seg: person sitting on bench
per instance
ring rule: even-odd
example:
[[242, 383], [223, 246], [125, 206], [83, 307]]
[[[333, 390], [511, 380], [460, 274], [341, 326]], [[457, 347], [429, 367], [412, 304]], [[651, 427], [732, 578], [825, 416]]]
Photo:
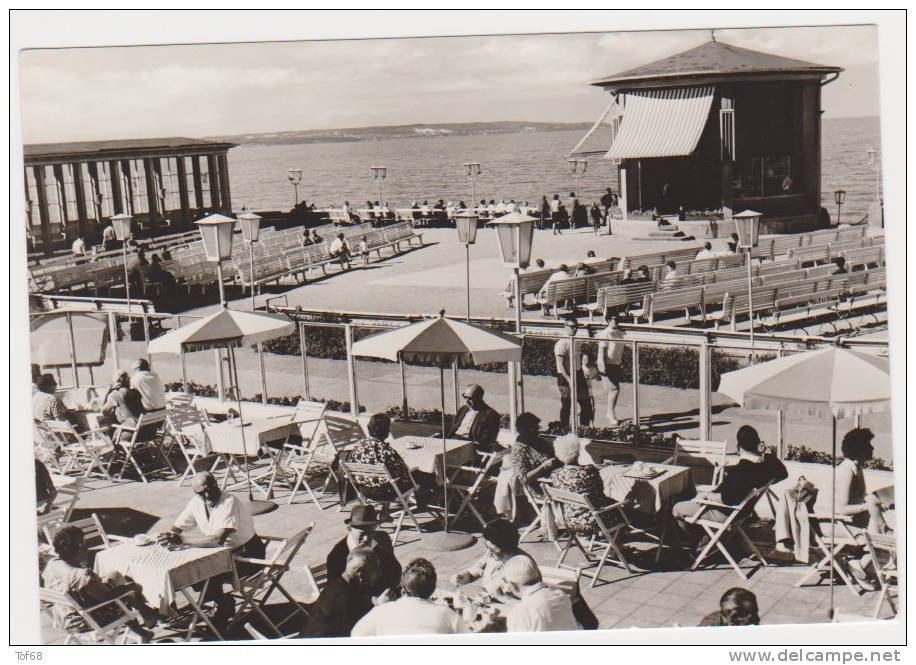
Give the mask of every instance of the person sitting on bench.
[[336, 238], [331, 244], [329, 248], [329, 253], [332, 258], [338, 260], [342, 269], [349, 270], [350, 266], [351, 251], [349, 246], [342, 232], [337, 234]]

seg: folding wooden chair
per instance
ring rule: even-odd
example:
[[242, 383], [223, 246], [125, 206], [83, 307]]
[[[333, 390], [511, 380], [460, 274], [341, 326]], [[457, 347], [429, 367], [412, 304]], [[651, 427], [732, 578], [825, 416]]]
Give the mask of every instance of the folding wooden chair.
[[33, 448], [34, 456], [53, 472], [64, 476], [64, 469], [70, 455], [61, 445], [57, 438], [44, 423], [33, 421]]
[[455, 522], [465, 510], [470, 510], [483, 528], [487, 522], [474, 504], [475, 499], [478, 499], [483, 490], [496, 484], [496, 477], [489, 474], [492, 469], [498, 467], [503, 458], [497, 453], [476, 452], [480, 460], [480, 465], [463, 465], [449, 470], [453, 472], [448, 483], [449, 492], [454, 492], [448, 496], [450, 501], [454, 497], [461, 501], [458, 509], [450, 519]]
[[42, 528], [47, 542], [52, 545], [54, 534], [66, 525], [78, 528], [82, 531], [85, 545], [88, 552], [93, 553], [103, 549], [108, 549], [113, 542], [123, 542], [131, 539], [125, 537], [107, 533], [95, 512], [90, 517], [72, 522], [63, 522], [53, 525], [47, 525]]
[[[415, 500], [415, 494], [418, 488], [409, 473], [410, 487], [404, 490], [399, 487], [384, 464], [373, 464], [353, 463], [341, 460], [340, 467], [345, 479], [353, 488], [360, 502], [365, 505], [375, 504], [381, 506], [381, 515], [389, 514], [389, 505], [394, 504], [400, 505], [400, 509], [390, 513], [391, 518], [397, 518], [392, 545], [396, 546], [405, 519], [409, 518], [422, 538], [422, 531], [410, 502]], [[367, 498], [361, 489], [358, 480], [360, 476], [367, 479], [373, 479], [387, 483], [391, 488], [396, 497], [389, 501], [378, 501]]]
[[97, 475], [111, 481], [113, 480], [109, 472], [111, 461], [103, 462], [103, 456], [113, 454], [114, 448], [110, 439], [106, 433], [99, 429], [95, 429], [84, 432], [78, 432], [69, 421], [61, 420], [48, 420], [43, 424], [47, 430], [56, 441], [65, 460], [61, 471], [65, 476], [74, 470], [84, 476]]
[[[773, 481], [750, 492], [739, 504], [732, 506], [711, 499], [701, 498], [694, 499], [700, 506], [695, 514], [685, 519], [688, 523], [701, 526], [710, 539], [692, 564], [690, 570], [696, 570], [712, 551], [714, 547], [720, 551], [730, 565], [742, 579], [746, 580], [747, 576], [734, 559], [722, 541], [726, 534], [737, 534], [764, 568], [768, 564], [742, 527], [753, 513], [753, 509], [759, 498], [766, 493]], [[711, 508], [723, 512], [726, 516], [725, 521], [718, 521], [706, 515]]]
[[[872, 559], [872, 563], [880, 586], [880, 591], [878, 601], [873, 612], [873, 618], [879, 618], [883, 605], [887, 602], [895, 616], [898, 612], [896, 598], [890, 598], [891, 586], [897, 586], [898, 581], [896, 539], [894, 535], [871, 533], [866, 530], [863, 535], [866, 543], [866, 548]], [[884, 562], [879, 557], [879, 551], [884, 553]]]
[[712, 491], [722, 482], [726, 461], [727, 441], [694, 440], [678, 437], [675, 444], [674, 454], [663, 462], [663, 464], [670, 464], [694, 467], [712, 466], [712, 476], [710, 485], [696, 485], [697, 491]]
[[[592, 577], [591, 588], [595, 586], [605, 565], [612, 564], [621, 566], [627, 573], [632, 573], [629, 565], [617, 541], [620, 533], [628, 524], [622, 509], [626, 502], [618, 502], [597, 510], [587, 496], [567, 491], [545, 483], [543, 488], [551, 510], [559, 510], [564, 518], [566, 509], [587, 510], [598, 531], [594, 534], [587, 549], [580, 540], [580, 535], [563, 520], [568, 536], [567, 542], [561, 551], [556, 567], [561, 567], [571, 547], [575, 545], [582, 553], [591, 566], [598, 566]], [[602, 517], [614, 512], [618, 512], [619, 520], [612, 525], [606, 524]], [[596, 544], [604, 547], [597, 560], [594, 559], [593, 549]], [[617, 558], [609, 558], [612, 551]]]
[[798, 509], [807, 514], [811, 536], [814, 542], [812, 546], [819, 554], [820, 558], [796, 583], [796, 587], [806, 586], [812, 578], [816, 578], [815, 585], [828, 578], [831, 568], [853, 595], [858, 597], [864, 591], [856, 582], [854, 576], [847, 570], [843, 553], [845, 549], [865, 546], [864, 535], [853, 527], [851, 517], [843, 515], [833, 516], [834, 532], [830, 533], [831, 515], [826, 513], [812, 513], [803, 505]]
[[51, 510], [43, 514], [37, 516], [37, 524], [39, 529], [43, 532], [59, 524], [69, 522], [71, 516], [80, 494], [82, 488], [83, 478], [77, 478], [71, 483], [57, 488], [57, 495]]
[[268, 497], [273, 496], [274, 488], [279, 484], [285, 484], [291, 489], [287, 503], [292, 504], [300, 489], [304, 489], [315, 504], [322, 511], [325, 507], [308, 480], [324, 475], [324, 481], [319, 491], [320, 495], [326, 495], [332, 477], [339, 482], [333, 467], [338, 452], [328, 433], [328, 428], [323, 418], [318, 421], [310, 421], [300, 427], [300, 432], [304, 434], [302, 444], [290, 443], [288, 439], [279, 451], [275, 454], [270, 468], [260, 475], [255, 480], [269, 478], [265, 492]]
[[[54, 626], [65, 631], [67, 636], [63, 644], [125, 644], [131, 635], [128, 624], [133, 621], [140, 623], [142, 619], [138, 612], [129, 608], [124, 601], [128, 593], [87, 608], [82, 607], [69, 593], [61, 593], [39, 587], [39, 595], [42, 608], [46, 610]], [[100, 624], [92, 614], [96, 611], [110, 605], [116, 605], [121, 615], [104, 625]], [[60, 621], [61, 615], [78, 615], [79, 621]]]
[[134, 426], [130, 426], [122, 424], [115, 427], [112, 439], [116, 447], [123, 451], [124, 458], [118, 477], [120, 481], [129, 463], [135, 468], [144, 484], [149, 482], [136, 458], [136, 453], [141, 450], [154, 448], [174, 475], [176, 472], [163, 447], [163, 438], [171, 435], [163, 431], [169, 414], [166, 409], [141, 414]]
[[[290, 565], [315, 526], [313, 521], [304, 529], [288, 538], [261, 537], [269, 541], [279, 543], [279, 547], [274, 555], [268, 559], [256, 559], [238, 556], [233, 556], [236, 594], [238, 602], [235, 616], [226, 632], [245, 619], [251, 612], [255, 612], [278, 637], [283, 637], [280, 628], [297, 614], [307, 619], [308, 614], [280, 582], [284, 574], [289, 571]], [[275, 590], [280, 592], [292, 605], [292, 612], [281, 621], [274, 623], [264, 611], [264, 607]], [[238, 573], [238, 563], [258, 568], [243, 575]]]
[[[520, 536], [520, 543], [524, 542], [529, 535], [538, 529], [544, 530], [545, 540], [551, 541], [557, 549], [561, 551], [561, 546], [555, 537], [552, 508], [546, 494], [537, 494], [530, 483], [522, 483], [522, 493], [529, 504], [535, 512], [535, 516], [529, 525], [525, 528]], [[513, 521], [517, 515], [518, 498], [513, 493]], [[548, 481], [543, 479], [538, 482], [544, 486]]]
[[[197, 471], [194, 463], [211, 455], [211, 447], [206, 431], [206, 426], [211, 424], [206, 412], [193, 405], [191, 395], [170, 399], [167, 408], [167, 429], [172, 443], [177, 444], [188, 465], [180, 478], [179, 486], [183, 485], [187, 477]], [[217, 458], [210, 470], [212, 471], [219, 462]], [[165, 454], [168, 458], [168, 449]]]

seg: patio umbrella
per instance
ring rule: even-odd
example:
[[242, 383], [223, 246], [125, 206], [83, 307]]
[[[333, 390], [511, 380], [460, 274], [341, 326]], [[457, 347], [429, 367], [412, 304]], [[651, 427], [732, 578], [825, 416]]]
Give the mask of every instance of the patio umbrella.
[[444, 514], [444, 530], [448, 534], [448, 482], [446, 470], [446, 440], [444, 368], [453, 361], [462, 361], [476, 364], [492, 362], [519, 362], [521, 358], [521, 344], [516, 338], [500, 332], [487, 330], [458, 320], [446, 319], [442, 310], [437, 318], [430, 319], [389, 331], [378, 333], [354, 343], [352, 349], [352, 356], [380, 358], [395, 361], [436, 361], [440, 370], [441, 420]]
[[71, 367], [74, 373], [74, 382], [78, 385], [77, 369], [79, 366], [90, 367], [104, 365], [106, 356], [108, 337], [107, 318], [101, 315], [84, 312], [55, 312], [35, 317], [30, 323], [30, 340], [32, 361], [44, 367]]
[[[833, 459], [832, 516], [835, 512], [836, 419], [889, 411], [890, 403], [889, 358], [837, 347], [812, 351], [799, 353], [727, 373], [722, 375], [718, 391], [732, 398], [743, 408], [781, 410], [809, 417], [830, 417], [832, 422], [832, 455]], [[831, 565], [830, 613], [833, 614], [833, 593], [834, 569]]]
[[[234, 350], [291, 334], [296, 331], [296, 325], [285, 317], [275, 314], [234, 310], [222, 307], [218, 312], [171, 331], [151, 341], [148, 346], [148, 354], [180, 354], [184, 352], [227, 348], [232, 373], [229, 378], [234, 382], [243, 450], [247, 451], [237, 367]], [[249, 499], [254, 514], [264, 513], [277, 505], [271, 501], [253, 501], [248, 460], [246, 454], [246, 471]]]

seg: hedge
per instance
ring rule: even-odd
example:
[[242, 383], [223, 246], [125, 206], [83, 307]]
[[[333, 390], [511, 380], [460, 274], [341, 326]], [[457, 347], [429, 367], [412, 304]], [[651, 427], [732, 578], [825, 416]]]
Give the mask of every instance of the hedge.
[[[639, 352], [641, 385], [654, 385], [685, 389], [699, 389], [699, 355], [697, 350], [687, 347], [642, 346]], [[309, 357], [342, 360], [346, 359], [346, 348], [344, 330], [338, 327], [306, 326], [306, 338]], [[525, 341], [522, 360], [525, 375], [555, 375], [555, 362], [553, 352], [555, 340], [528, 337]], [[299, 335], [295, 334], [263, 343], [265, 351], [282, 355], [301, 355]], [[720, 374], [740, 368], [740, 363], [736, 358], [714, 351], [712, 355], [712, 384], [714, 389], [718, 386]], [[622, 365], [623, 381], [632, 382], [632, 353], [624, 352]], [[578, 345], [593, 359], [597, 356], [597, 341], [589, 340]], [[476, 366], [480, 371], [505, 372], [505, 363], [495, 363]], [[354, 327], [354, 339], [358, 340], [375, 332], [366, 328]], [[432, 362], [416, 364], [435, 366]]]
[[[586, 427], [580, 429], [580, 436], [599, 441], [674, 449], [678, 434], [668, 434], [658, 431], [650, 425], [640, 425], [637, 439], [635, 426], [631, 423], [619, 428], [608, 428]], [[785, 460], [824, 464], [831, 464], [831, 453], [813, 449], [803, 445], [790, 445], [786, 447]], [[409, 408], [406, 420], [413, 422], [420, 422], [439, 426], [441, 422], [441, 411], [437, 409], [417, 409]], [[192, 383], [188, 383], [188, 393], [211, 398], [218, 395], [214, 386]], [[312, 400], [326, 403], [329, 411], [344, 413], [350, 413], [350, 403], [346, 401], [332, 400], [311, 397]], [[305, 397], [300, 396], [268, 398], [268, 404], [287, 406], [293, 406]], [[879, 470], [893, 470], [893, 465], [886, 462], [881, 458], [873, 458], [864, 464], [865, 468]], [[547, 424], [546, 432], [551, 435], [560, 435], [567, 434], [568, 430], [561, 427], [559, 421], [553, 421]], [[403, 419], [401, 406], [393, 406], [386, 409], [386, 413], [393, 418]], [[184, 389], [180, 382], [166, 384], [165, 389], [170, 392], [180, 392]], [[501, 418], [502, 427], [507, 430], [509, 423], [508, 414], [503, 414]], [[261, 394], [250, 397], [244, 397], [243, 401], [261, 402]], [[447, 429], [450, 425], [454, 415], [447, 413], [445, 417]], [[361, 404], [359, 410], [361, 414], [367, 410]], [[771, 452], [775, 452], [775, 448], [771, 447]]]

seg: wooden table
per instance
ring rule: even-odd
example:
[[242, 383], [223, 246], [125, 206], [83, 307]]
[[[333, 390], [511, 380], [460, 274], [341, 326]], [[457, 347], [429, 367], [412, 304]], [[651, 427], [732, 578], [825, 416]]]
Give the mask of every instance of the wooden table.
[[630, 500], [633, 508], [648, 514], [656, 514], [662, 512], [664, 507], [677, 496], [696, 493], [690, 467], [662, 464], [651, 464], [653, 468], [664, 471], [661, 475], [646, 479], [627, 477], [631, 465], [608, 465], [600, 468], [600, 473], [604, 486], [605, 495], [616, 501]]
[[[392, 446], [404, 460], [409, 470], [436, 474], [441, 476], [442, 468], [443, 443], [440, 437], [404, 436], [391, 441]], [[471, 441], [460, 439], [446, 439], [446, 465], [450, 467], [460, 466], [475, 459], [475, 444]]]
[[[224, 639], [200, 607], [213, 577], [232, 571], [231, 551], [228, 547], [201, 548], [184, 546], [173, 549], [157, 544], [141, 545], [133, 541], [128, 541], [97, 552], [94, 564], [95, 572], [104, 579], [108, 579], [117, 584], [129, 577], [139, 584], [147, 601], [165, 616], [171, 614], [171, 606], [178, 592], [186, 598], [196, 617], [203, 621], [218, 639]], [[193, 618], [188, 629], [186, 639], [190, 639], [198, 622], [197, 618]], [[200, 582], [204, 582], [195, 599], [191, 586]]]

